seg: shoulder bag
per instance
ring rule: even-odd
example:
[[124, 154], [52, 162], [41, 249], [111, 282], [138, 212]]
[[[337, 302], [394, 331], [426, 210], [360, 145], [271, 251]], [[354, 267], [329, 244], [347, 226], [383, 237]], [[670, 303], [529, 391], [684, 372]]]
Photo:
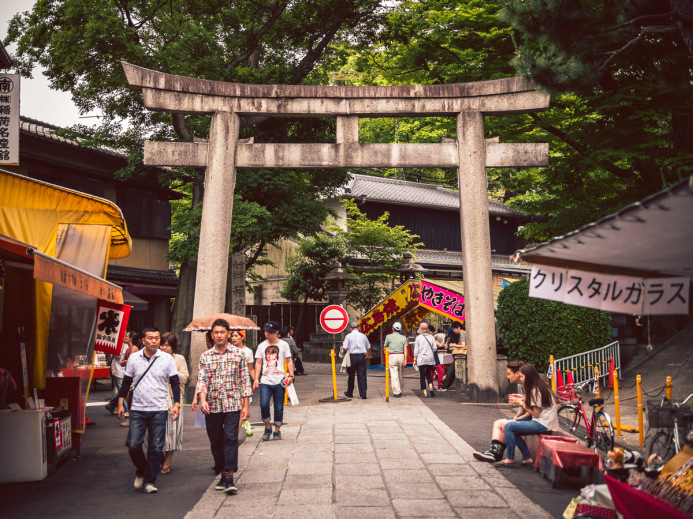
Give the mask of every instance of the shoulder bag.
[[130, 388], [126, 397], [126, 401], [128, 406], [128, 410], [131, 411], [132, 402], [134, 391], [136, 387], [142, 380], [146, 375], [149, 370], [158, 357], [154, 357], [150, 362], [147, 368], [141, 377], [138, 379], [137, 383], [133, 383], [133, 384]]

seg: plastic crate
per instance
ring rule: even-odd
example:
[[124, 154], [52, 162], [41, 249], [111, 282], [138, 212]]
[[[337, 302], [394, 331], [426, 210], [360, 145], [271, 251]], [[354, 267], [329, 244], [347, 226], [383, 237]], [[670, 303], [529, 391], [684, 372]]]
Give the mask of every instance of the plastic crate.
[[[648, 423], [650, 428], [673, 428], [674, 424], [674, 415], [671, 410], [676, 407], [670, 402], [665, 400], [663, 404], [661, 399], [659, 400], [647, 400], [647, 413]], [[690, 408], [686, 405], [678, 407], [677, 417], [680, 425], [682, 422], [682, 415], [690, 412]]]

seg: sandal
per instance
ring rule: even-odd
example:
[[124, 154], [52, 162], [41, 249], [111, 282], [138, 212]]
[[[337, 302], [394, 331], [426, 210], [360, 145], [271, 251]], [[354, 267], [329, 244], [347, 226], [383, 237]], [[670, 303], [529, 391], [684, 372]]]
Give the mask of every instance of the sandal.
[[165, 474], [169, 474], [171, 471], [171, 467], [166, 467], [168, 468], [163, 468], [160, 470], [160, 474], [165, 475]]
[[535, 462], [532, 458], [525, 460], [521, 461], [519, 465], [523, 467], [529, 467], [533, 468], [535, 466]]
[[492, 466], [496, 467], [507, 468], [515, 468], [520, 464], [517, 464], [513, 461], [507, 463], [503, 461], [497, 461], [492, 464]]

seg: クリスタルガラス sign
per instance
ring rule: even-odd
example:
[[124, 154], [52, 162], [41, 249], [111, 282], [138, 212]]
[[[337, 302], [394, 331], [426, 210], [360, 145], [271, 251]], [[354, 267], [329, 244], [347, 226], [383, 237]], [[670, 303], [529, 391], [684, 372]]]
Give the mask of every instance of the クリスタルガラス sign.
[[0, 165], [19, 165], [19, 139], [20, 117], [20, 76], [16, 74], [0, 74]]

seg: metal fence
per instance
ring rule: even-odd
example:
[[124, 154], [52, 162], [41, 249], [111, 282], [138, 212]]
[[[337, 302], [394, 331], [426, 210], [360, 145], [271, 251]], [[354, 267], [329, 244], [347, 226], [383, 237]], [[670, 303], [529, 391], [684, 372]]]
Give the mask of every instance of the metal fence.
[[585, 381], [594, 379], [594, 371], [595, 365], [599, 370], [599, 380], [601, 388], [605, 386], [609, 375], [609, 368], [610, 358], [613, 358], [614, 367], [619, 373], [619, 379], [621, 375], [620, 351], [619, 342], [615, 341], [601, 348], [559, 359], [554, 360], [554, 369], [557, 374], [559, 369], [564, 382], [568, 384], [567, 375], [568, 370], [572, 375], [573, 382], [577, 384]]

